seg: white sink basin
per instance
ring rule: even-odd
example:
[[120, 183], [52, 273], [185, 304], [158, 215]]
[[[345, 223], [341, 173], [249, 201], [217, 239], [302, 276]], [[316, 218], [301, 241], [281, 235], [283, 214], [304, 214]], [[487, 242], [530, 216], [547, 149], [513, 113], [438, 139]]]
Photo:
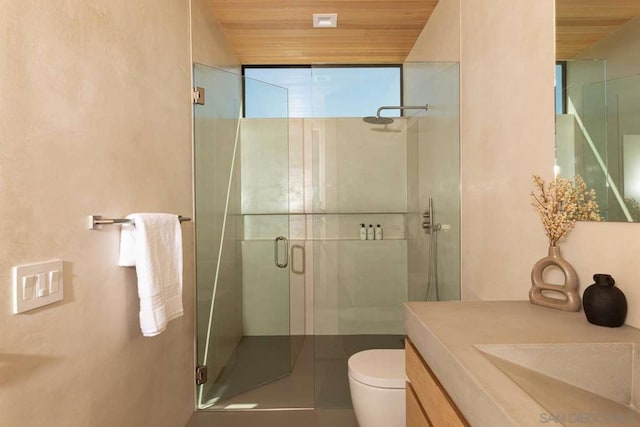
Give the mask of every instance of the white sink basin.
[[628, 343], [552, 343], [550, 344], [515, 344], [479, 345], [475, 346], [483, 355], [549, 412], [546, 416], [542, 413], [541, 421], [557, 419], [571, 425], [583, 420], [585, 424], [593, 424], [598, 420], [600, 425], [640, 425], [640, 346]]

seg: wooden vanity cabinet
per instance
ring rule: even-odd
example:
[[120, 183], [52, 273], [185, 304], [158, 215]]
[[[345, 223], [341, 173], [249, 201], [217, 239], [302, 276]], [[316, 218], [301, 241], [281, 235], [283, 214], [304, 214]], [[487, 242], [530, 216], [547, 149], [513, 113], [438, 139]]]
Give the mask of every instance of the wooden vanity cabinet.
[[457, 427], [469, 425], [447, 393], [409, 339], [405, 343], [406, 372], [409, 380], [406, 389], [406, 427]]

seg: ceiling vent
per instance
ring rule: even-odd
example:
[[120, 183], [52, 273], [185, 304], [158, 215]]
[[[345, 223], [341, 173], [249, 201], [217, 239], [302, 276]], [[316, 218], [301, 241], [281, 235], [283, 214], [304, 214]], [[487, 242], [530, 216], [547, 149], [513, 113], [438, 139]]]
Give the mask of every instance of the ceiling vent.
[[313, 14], [313, 28], [333, 28], [337, 27], [337, 13], [325, 13], [323, 14]]

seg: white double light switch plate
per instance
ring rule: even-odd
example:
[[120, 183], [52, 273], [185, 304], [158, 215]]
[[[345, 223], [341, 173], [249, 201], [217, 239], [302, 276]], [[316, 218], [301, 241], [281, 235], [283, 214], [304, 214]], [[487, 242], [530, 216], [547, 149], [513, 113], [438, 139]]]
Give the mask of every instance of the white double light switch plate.
[[18, 314], [46, 305], [63, 300], [63, 261], [57, 260], [49, 262], [17, 266], [13, 267], [13, 285], [14, 289], [13, 306], [13, 313]]

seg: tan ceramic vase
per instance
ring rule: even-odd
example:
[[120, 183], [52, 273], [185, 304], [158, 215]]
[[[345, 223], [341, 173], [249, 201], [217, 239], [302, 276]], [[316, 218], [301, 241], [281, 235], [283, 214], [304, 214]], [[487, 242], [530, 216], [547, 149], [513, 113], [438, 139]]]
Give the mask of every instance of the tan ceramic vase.
[[[534, 266], [531, 272], [531, 276], [532, 286], [529, 293], [530, 302], [534, 304], [566, 311], [579, 311], [581, 307], [580, 297], [578, 292], [579, 282], [577, 274], [573, 268], [566, 260], [561, 257], [559, 246], [549, 246], [548, 252], [548, 256], [538, 261]], [[550, 267], [556, 267], [561, 270], [564, 276], [564, 284], [560, 285], [550, 284], [543, 281], [543, 272]], [[560, 293], [565, 297], [561, 299], [548, 297], [543, 294], [543, 290], [552, 293]]]

